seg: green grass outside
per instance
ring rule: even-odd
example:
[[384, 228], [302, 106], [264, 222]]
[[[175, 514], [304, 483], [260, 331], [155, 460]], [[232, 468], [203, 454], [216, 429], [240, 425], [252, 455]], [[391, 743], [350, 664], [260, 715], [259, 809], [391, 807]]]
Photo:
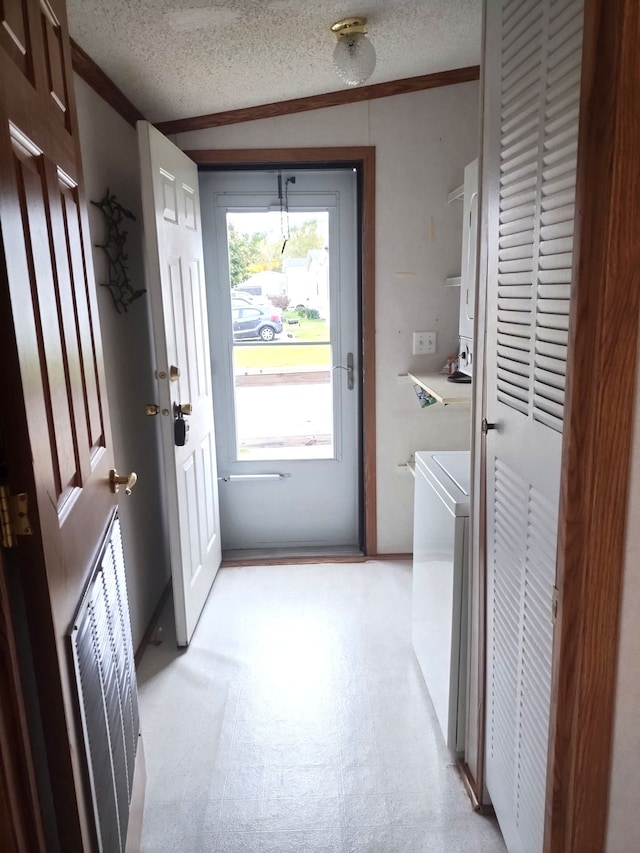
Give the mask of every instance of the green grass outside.
[[[305, 341], [328, 341], [329, 337], [329, 331], [327, 321], [323, 319], [317, 320], [311, 320], [304, 318], [298, 317], [296, 312], [288, 311], [283, 313], [283, 337], [288, 331], [294, 335], [296, 340]], [[300, 323], [291, 325], [286, 322], [289, 319], [298, 319]]]
[[280, 368], [302, 368], [315, 367], [328, 369], [331, 365], [331, 349], [329, 344], [320, 344], [316, 346], [298, 346], [294, 343], [287, 342], [286, 334], [290, 332], [294, 336], [294, 340], [308, 342], [327, 341], [329, 336], [328, 326], [325, 320], [309, 320], [305, 318], [299, 318], [299, 324], [291, 325], [286, 323], [286, 318], [298, 316], [293, 312], [285, 312], [282, 333], [277, 340], [284, 341], [283, 345], [278, 345], [277, 342], [244, 347], [240, 344], [234, 347], [236, 370]]

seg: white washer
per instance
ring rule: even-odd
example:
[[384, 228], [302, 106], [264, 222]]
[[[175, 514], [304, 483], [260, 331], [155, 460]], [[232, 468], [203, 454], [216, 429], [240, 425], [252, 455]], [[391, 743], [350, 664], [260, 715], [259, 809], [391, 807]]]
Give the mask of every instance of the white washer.
[[467, 589], [469, 521], [470, 451], [422, 451], [415, 453], [414, 554], [413, 571], [412, 624], [413, 646], [448, 747], [454, 753], [462, 753], [464, 749], [466, 706]]

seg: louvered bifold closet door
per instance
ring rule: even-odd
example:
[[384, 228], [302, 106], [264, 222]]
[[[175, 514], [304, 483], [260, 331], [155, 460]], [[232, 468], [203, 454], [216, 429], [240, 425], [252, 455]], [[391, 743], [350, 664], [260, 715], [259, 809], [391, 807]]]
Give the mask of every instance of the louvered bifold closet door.
[[571, 283], [582, 35], [583, 0], [498, 0], [487, 4], [487, 43], [485, 61], [484, 208], [487, 224], [487, 419], [497, 425], [486, 438], [487, 482], [487, 570], [488, 616], [486, 768], [487, 784], [509, 851], [542, 851], [548, 750], [555, 571], [561, 451]]

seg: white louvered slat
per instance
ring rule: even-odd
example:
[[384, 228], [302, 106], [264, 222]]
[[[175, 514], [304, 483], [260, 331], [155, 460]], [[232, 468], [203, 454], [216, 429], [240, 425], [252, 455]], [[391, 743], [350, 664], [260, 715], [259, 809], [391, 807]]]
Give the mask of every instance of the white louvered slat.
[[491, 569], [494, 596], [493, 633], [495, 647], [490, 674], [489, 689], [493, 700], [490, 704], [489, 729], [489, 745], [492, 759], [497, 767], [503, 795], [516, 810], [515, 792], [517, 765], [517, 716], [513, 711], [513, 703], [517, 695], [519, 663], [518, 647], [521, 589], [521, 572], [518, 545], [526, 535], [526, 495], [525, 484], [497, 459], [495, 485], [493, 497], [495, 546], [493, 565]]
[[515, 246], [502, 248], [499, 253], [499, 258], [501, 263], [516, 259], [521, 260], [526, 260], [528, 264], [532, 267], [532, 251], [530, 245], [519, 245]]
[[536, 352], [535, 362], [536, 366], [543, 370], [558, 374], [562, 378], [564, 378], [564, 363], [565, 357], [563, 352], [562, 358], [554, 358], [543, 355]]
[[498, 338], [500, 342], [506, 343], [512, 346], [518, 346], [523, 349], [529, 350], [530, 329], [526, 326], [522, 326], [505, 321], [504, 323], [500, 323], [498, 327]]
[[[533, 341], [531, 331], [534, 321], [534, 246], [536, 223], [538, 153], [540, 133], [540, 79], [544, 22], [540, 3], [521, 3], [505, 8], [502, 60], [502, 79], [500, 171], [501, 182], [499, 224], [500, 247], [497, 281], [498, 339], [500, 344], [508, 343], [521, 354], [515, 359], [503, 349], [496, 363], [496, 394], [501, 401], [523, 414], [528, 414], [532, 369], [530, 352]], [[513, 338], [519, 339], [517, 345], [513, 346]]]
[[498, 319], [500, 322], [511, 323], [522, 326], [522, 335], [529, 335], [531, 323], [531, 312], [518, 312], [500, 308], [498, 312]]
[[487, 563], [488, 571], [487, 784], [508, 848], [521, 853], [541, 853], [543, 844], [553, 637], [552, 604], [556, 569], [557, 513], [572, 283], [583, 0], [501, 0], [487, 6], [487, 84], [485, 96], [496, 142], [486, 158], [491, 164], [491, 185], [499, 203], [488, 215], [487, 417], [501, 426], [487, 436]]
[[521, 843], [517, 848], [527, 851], [541, 851], [543, 836], [553, 629], [551, 607], [555, 575], [555, 550], [552, 545], [556, 537], [557, 514], [547, 500], [525, 482], [500, 459], [496, 459], [493, 521], [495, 540], [492, 573], [494, 607], [492, 621], [494, 650], [490, 672], [489, 726], [491, 758], [499, 769], [502, 798], [512, 805]]
[[537, 337], [537, 343], [546, 342], [565, 346], [566, 348], [568, 341], [568, 330], [554, 329], [548, 329], [540, 330], [540, 333]]
[[[532, 0], [514, 0], [513, 4], [505, 4], [503, 19], [503, 38], [502, 42], [503, 54], [503, 63], [510, 60], [513, 55], [513, 48], [518, 39], [527, 26], [532, 27], [540, 16], [539, 4]], [[509, 6], [513, 6], [513, 15], [510, 11]]]
[[564, 375], [554, 371], [548, 371], [542, 368], [540, 368], [538, 372], [539, 376], [539, 381], [553, 388], [559, 389], [564, 393], [566, 382], [566, 378]]
[[562, 430], [564, 399], [557, 386], [548, 384], [548, 371], [564, 376], [566, 369], [566, 347], [551, 352], [538, 344], [548, 328], [568, 327], [573, 257], [573, 232], [579, 99], [579, 78], [574, 72], [580, 65], [582, 16], [576, 13], [577, 3], [552, 3], [549, 14], [548, 73], [544, 105], [545, 123], [543, 145], [543, 169], [541, 189], [542, 220], [544, 224], [565, 225], [566, 235], [540, 239], [539, 269], [537, 278], [536, 353], [533, 374], [534, 389], [533, 406], [534, 419], [554, 429]]
[[554, 542], [557, 535], [557, 519], [554, 510], [543, 497], [530, 488], [528, 498], [526, 563], [523, 581], [523, 614], [521, 630], [522, 656], [522, 673], [519, 709], [518, 774], [520, 783], [517, 788], [517, 817], [522, 837], [527, 839], [527, 849], [542, 850], [543, 843], [545, 791], [547, 759], [548, 725], [551, 685], [551, 664], [553, 633], [551, 606], [555, 577], [555, 552], [542, 543]]
[[498, 343], [498, 358], [505, 358], [513, 361], [518, 362], [522, 365], [527, 365], [526, 354], [522, 349], [505, 345], [501, 345], [500, 340]]

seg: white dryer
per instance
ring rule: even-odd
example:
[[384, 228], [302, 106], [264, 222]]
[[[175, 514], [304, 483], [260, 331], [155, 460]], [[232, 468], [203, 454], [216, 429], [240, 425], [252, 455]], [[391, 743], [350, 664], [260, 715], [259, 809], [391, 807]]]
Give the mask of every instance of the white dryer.
[[470, 471], [470, 451], [423, 451], [415, 453], [414, 550], [413, 566], [412, 633], [414, 649], [447, 744], [451, 752], [459, 754], [464, 751], [466, 707], [467, 608]]

